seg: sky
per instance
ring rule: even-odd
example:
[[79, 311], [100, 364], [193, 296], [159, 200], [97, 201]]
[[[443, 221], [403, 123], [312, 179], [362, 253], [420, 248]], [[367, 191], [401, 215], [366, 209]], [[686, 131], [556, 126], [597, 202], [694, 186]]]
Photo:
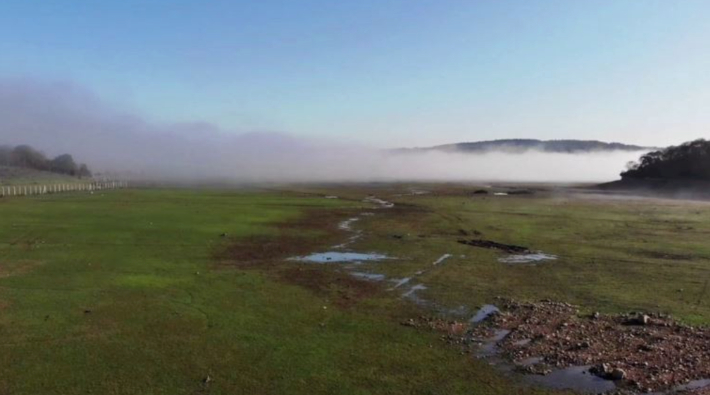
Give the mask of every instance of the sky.
[[421, 0], [295, 1], [78, 0], [66, 1], [2, 0], [0, 8], [0, 79], [64, 83], [81, 87], [111, 107], [156, 123], [205, 122], [231, 132], [271, 131], [340, 142], [354, 142], [380, 147], [420, 146], [501, 138], [592, 139], [661, 146], [709, 135], [710, 122], [710, 2], [702, 0], [528, 1]]

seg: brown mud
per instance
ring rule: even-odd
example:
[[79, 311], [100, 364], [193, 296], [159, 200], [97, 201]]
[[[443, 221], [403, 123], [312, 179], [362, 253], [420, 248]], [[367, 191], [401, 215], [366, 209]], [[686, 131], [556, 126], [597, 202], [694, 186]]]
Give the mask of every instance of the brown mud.
[[214, 255], [217, 269], [238, 269], [259, 270], [278, 281], [303, 287], [328, 300], [338, 307], [349, 308], [361, 300], [371, 297], [382, 289], [382, 285], [354, 277], [350, 274], [340, 270], [306, 263], [286, 262], [289, 257], [309, 254], [316, 249], [343, 239], [343, 234], [337, 225], [353, 215], [353, 211], [344, 210], [336, 211], [308, 210], [302, 217], [294, 221], [277, 225], [277, 234], [228, 239], [224, 246], [216, 251]]
[[523, 253], [530, 252], [529, 248], [521, 246], [500, 243], [488, 240], [478, 239], [473, 239], [469, 240], [461, 239], [458, 243], [475, 247], [491, 249], [495, 249], [509, 253]]

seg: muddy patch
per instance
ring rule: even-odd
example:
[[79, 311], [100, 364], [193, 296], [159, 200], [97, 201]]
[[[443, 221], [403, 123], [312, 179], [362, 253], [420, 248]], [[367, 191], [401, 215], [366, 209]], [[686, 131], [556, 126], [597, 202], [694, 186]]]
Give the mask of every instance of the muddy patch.
[[418, 316], [420, 317], [410, 319], [406, 321], [401, 322], [401, 325], [419, 329], [429, 329], [445, 333], [451, 336], [463, 336], [468, 329], [468, 327], [465, 323], [453, 320], [447, 320], [423, 316]]
[[672, 260], [680, 261], [691, 260], [693, 259], [693, 255], [689, 254], [683, 254], [667, 252], [657, 251], [649, 251], [645, 250], [643, 251], [639, 251], [638, 254], [647, 257], [655, 259]]
[[0, 278], [15, 276], [21, 275], [29, 272], [35, 267], [40, 265], [40, 261], [28, 260], [21, 260], [23, 261], [9, 263], [5, 262], [0, 262]]
[[213, 253], [213, 258], [219, 267], [260, 268], [280, 262], [291, 256], [306, 255], [323, 244], [337, 241], [342, 235], [333, 231], [334, 224], [339, 223], [348, 213], [344, 211], [323, 212], [314, 210], [307, 212], [296, 221], [276, 225], [277, 233], [270, 235], [254, 235], [243, 237], [233, 238], [227, 235], [219, 237], [227, 241], [224, 245], [220, 245]]
[[372, 297], [382, 290], [377, 281], [365, 281], [349, 273], [333, 270], [325, 270], [322, 268], [312, 266], [288, 267], [279, 272], [279, 276], [283, 282], [298, 285], [308, 289], [339, 307], [348, 308], [355, 305], [360, 301]]
[[463, 239], [459, 239], [458, 243], [475, 247], [498, 250], [512, 254], [517, 253], [528, 253], [531, 251], [526, 247], [509, 244], [505, 244], [492, 241], [488, 240], [478, 239], [473, 239], [469, 240]]
[[497, 260], [502, 263], [513, 264], [535, 263], [550, 260], [556, 260], [557, 256], [543, 253], [539, 251], [532, 251], [527, 247], [509, 244], [505, 244], [483, 239], [472, 239], [468, 240], [464, 239], [459, 239], [458, 243], [475, 247], [498, 250], [510, 254], [509, 256], [501, 257]]

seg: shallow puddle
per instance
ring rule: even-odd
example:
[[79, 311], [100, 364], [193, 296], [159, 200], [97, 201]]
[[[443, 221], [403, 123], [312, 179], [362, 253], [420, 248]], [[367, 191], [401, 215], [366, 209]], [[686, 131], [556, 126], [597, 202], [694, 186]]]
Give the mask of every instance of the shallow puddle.
[[541, 253], [532, 253], [528, 254], [515, 254], [504, 257], [499, 258], [498, 261], [504, 263], [513, 264], [517, 264], [539, 262], [549, 260], [556, 260], [557, 256], [549, 254]]
[[535, 365], [539, 363], [543, 362], [544, 358], [540, 357], [530, 357], [517, 362], [517, 365], [524, 367]]
[[357, 217], [353, 217], [339, 223], [338, 228], [342, 230], [348, 230], [348, 231], [352, 230], [352, 224], [355, 222], [360, 220], [361, 219]]
[[395, 282], [395, 285], [393, 286], [393, 290], [394, 289], [401, 287], [403, 285], [407, 284], [411, 279], [411, 277], [404, 277], [406, 278], [398, 279], [392, 279], [391, 281]]
[[498, 343], [504, 339], [511, 331], [504, 329], [498, 329], [494, 332], [494, 336], [490, 338], [485, 340], [479, 348], [476, 353], [477, 357], [484, 358], [493, 357], [497, 355], [499, 350], [498, 347]]
[[[596, 394], [606, 393], [615, 389], [616, 387], [613, 381], [605, 380], [590, 373], [589, 370], [590, 366], [576, 366], [554, 371], [546, 375], [522, 375], [523, 380], [533, 384], [548, 388], [563, 390], [570, 390], [581, 393]], [[497, 329], [492, 337], [485, 340], [483, 342], [476, 352], [476, 357], [488, 359], [490, 365], [495, 365], [504, 372], [512, 373], [514, 365], [500, 357], [500, 352], [498, 344], [506, 338], [511, 332], [505, 329]], [[531, 357], [517, 363], [518, 366], [529, 366], [534, 365], [543, 361], [541, 357]]]
[[374, 273], [360, 272], [351, 272], [351, 276], [352, 275], [356, 277], [361, 278], [372, 281], [382, 281], [386, 279], [385, 275], [381, 274]]
[[419, 305], [427, 305], [428, 301], [418, 296], [417, 292], [421, 290], [425, 290], [428, 288], [422, 284], [416, 284], [411, 287], [408, 291], [402, 294], [402, 297], [410, 300], [415, 303]]
[[306, 256], [289, 258], [289, 260], [313, 263], [347, 263], [369, 261], [377, 261], [389, 258], [386, 255], [374, 253], [337, 252], [332, 251], [330, 252], [316, 253]]
[[369, 197], [365, 199], [364, 200], [364, 201], [377, 204], [383, 208], [390, 208], [394, 207], [394, 203], [383, 200], [384, 199], [377, 198], [373, 196], [374, 197]]
[[571, 390], [582, 393], [597, 394], [613, 391], [616, 387], [613, 381], [606, 380], [592, 374], [589, 371], [590, 366], [576, 366], [554, 371], [546, 375], [533, 375], [525, 376], [527, 380], [545, 387], [562, 390]]
[[688, 391], [700, 389], [707, 387], [710, 387], [710, 379], [701, 379], [703, 380], [698, 380], [690, 381], [689, 383], [682, 385], [679, 386], [674, 389], [676, 391]]
[[493, 314], [497, 313], [500, 311], [495, 305], [486, 304], [481, 307], [477, 312], [469, 321], [471, 323], [477, 323], [481, 322]]
[[434, 262], [433, 261], [433, 265], [437, 265], [441, 263], [452, 256], [451, 254], [444, 254]]
[[336, 245], [335, 245], [330, 248], [337, 249], [343, 249], [348, 246], [352, 244], [362, 237], [361, 233], [356, 233], [356, 234], [348, 238], [346, 242]]

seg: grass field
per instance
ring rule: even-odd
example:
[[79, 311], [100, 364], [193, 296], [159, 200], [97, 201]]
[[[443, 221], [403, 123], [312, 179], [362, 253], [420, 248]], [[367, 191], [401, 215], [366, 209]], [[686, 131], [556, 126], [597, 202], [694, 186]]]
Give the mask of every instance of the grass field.
[[[413, 280], [429, 287], [420, 294], [441, 306], [474, 309], [499, 295], [521, 299], [548, 298], [576, 303], [588, 311], [663, 310], [692, 323], [710, 323], [710, 308], [704, 288], [710, 273], [710, 204], [696, 202], [607, 199], [543, 193], [527, 196], [469, 196], [474, 188], [452, 185], [416, 186], [432, 193], [412, 196], [407, 185], [301, 187], [280, 191], [123, 190], [91, 195], [71, 194], [0, 200], [0, 394], [335, 394], [527, 394], [548, 392], [516, 386], [484, 363], [458, 353], [438, 340], [438, 335], [401, 326], [398, 322], [423, 312], [383, 284], [356, 281], [336, 265], [308, 265], [284, 261], [287, 256], [326, 248], [348, 236], [337, 229], [336, 222], [367, 210], [376, 214], [356, 224], [366, 232], [351, 248], [386, 253], [399, 259], [363, 265], [363, 269], [400, 278], [428, 270]], [[499, 252], [458, 244], [462, 231], [499, 242], [519, 244], [560, 256], [558, 260], [534, 265], [512, 266], [498, 262]], [[377, 209], [361, 200], [370, 193], [397, 203], [394, 209]], [[440, 265], [431, 264], [444, 253], [454, 255]], [[338, 194], [342, 199], [322, 199], [323, 194]]]
[[114, 394], [367, 393], [457, 393], [508, 394], [513, 390], [488, 367], [436, 346], [435, 335], [407, 330], [386, 313], [403, 303], [375, 296], [355, 306], [343, 309], [331, 303], [328, 293], [315, 293], [305, 287], [282, 281], [263, 271], [215, 264], [214, 254], [226, 244], [249, 237], [274, 238], [280, 233], [300, 231], [280, 228], [275, 224], [297, 221], [308, 213], [326, 213], [335, 210], [353, 210], [359, 203], [274, 193], [155, 190], [132, 190], [90, 195], [72, 194], [0, 200], [0, 305], [0, 394]]

